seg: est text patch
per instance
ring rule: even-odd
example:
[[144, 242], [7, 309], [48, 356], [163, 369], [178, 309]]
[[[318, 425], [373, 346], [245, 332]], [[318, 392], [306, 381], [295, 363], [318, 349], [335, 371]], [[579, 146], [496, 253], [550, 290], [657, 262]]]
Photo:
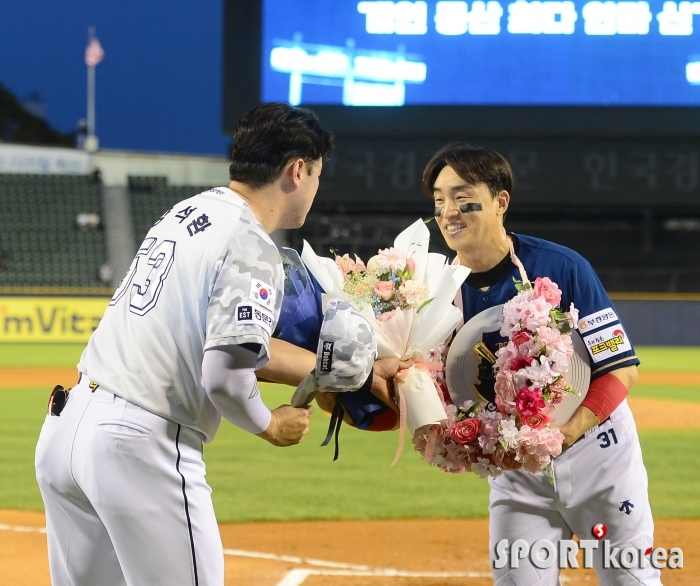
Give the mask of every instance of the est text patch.
[[256, 306], [250, 304], [242, 303], [236, 306], [235, 314], [236, 324], [258, 324], [271, 335], [274, 324], [274, 319], [272, 314]]

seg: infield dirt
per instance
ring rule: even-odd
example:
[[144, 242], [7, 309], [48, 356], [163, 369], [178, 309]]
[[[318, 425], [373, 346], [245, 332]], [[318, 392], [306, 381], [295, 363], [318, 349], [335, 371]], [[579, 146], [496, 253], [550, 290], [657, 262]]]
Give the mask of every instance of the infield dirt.
[[[220, 527], [225, 548], [254, 553], [274, 554], [279, 559], [257, 559], [235, 555], [226, 555], [226, 583], [244, 586], [277, 586], [292, 570], [305, 568], [323, 572], [323, 565], [282, 561], [279, 556], [295, 556], [347, 565], [364, 565], [373, 568], [389, 568], [406, 572], [473, 572], [479, 577], [399, 577], [350, 575], [310, 575], [303, 582], [303, 586], [491, 586], [487, 544], [488, 521], [484, 519], [468, 520], [415, 520], [264, 523], [227, 524]], [[49, 586], [46, 537], [42, 532], [0, 529], [0, 585]], [[664, 586], [697, 586], [700, 570], [700, 545], [696, 537], [700, 527], [700, 520], [659, 520], [656, 525], [656, 547], [682, 547], [684, 554], [684, 569], [664, 570], [662, 576]], [[44, 517], [41, 513], [18, 511], [0, 511], [0, 527], [16, 526], [37, 529], [44, 526]], [[591, 570], [566, 570], [564, 586], [589, 586], [598, 582]]]

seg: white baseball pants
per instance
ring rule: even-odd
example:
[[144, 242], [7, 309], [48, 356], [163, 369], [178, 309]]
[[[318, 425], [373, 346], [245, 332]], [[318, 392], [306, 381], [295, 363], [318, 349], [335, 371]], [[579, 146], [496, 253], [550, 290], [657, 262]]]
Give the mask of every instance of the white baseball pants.
[[206, 482], [201, 437], [193, 430], [158, 416], [99, 388], [92, 393], [86, 375], [72, 391], [61, 416], [47, 416], [38, 442], [35, 461], [38, 481], [46, 509], [50, 570], [53, 586], [222, 586], [224, 572], [223, 549], [211, 499], [211, 490]]
[[[496, 544], [504, 538], [511, 543], [522, 538], [531, 546], [540, 539], [548, 540], [556, 546], [561, 539], [571, 539], [573, 534], [582, 539], [595, 539], [591, 529], [598, 523], [606, 524], [609, 543], [614, 548], [633, 547], [645, 551], [653, 545], [653, 522], [648, 497], [648, 481], [635, 424], [628, 405], [625, 400], [605, 423], [586, 432], [584, 437], [553, 460], [554, 484], [543, 472], [535, 475], [523, 471], [507, 472], [491, 481], [490, 507], [490, 550], [493, 563]], [[593, 563], [601, 586], [661, 586], [660, 571], [650, 565], [648, 555], [643, 568], [603, 568], [603, 546], [593, 552]], [[493, 569], [495, 586], [557, 586], [559, 582], [558, 563], [543, 569], [535, 567], [527, 556], [519, 561], [519, 568]]]

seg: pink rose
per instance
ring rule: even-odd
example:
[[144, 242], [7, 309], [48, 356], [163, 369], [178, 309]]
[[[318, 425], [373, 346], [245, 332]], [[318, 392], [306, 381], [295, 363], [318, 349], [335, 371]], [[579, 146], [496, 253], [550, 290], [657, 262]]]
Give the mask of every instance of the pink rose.
[[457, 443], [463, 445], [472, 441], [477, 437], [480, 427], [480, 421], [475, 418], [467, 418], [467, 419], [457, 422], [451, 430], [450, 433], [451, 438]]
[[530, 334], [525, 331], [520, 331], [512, 336], [512, 342], [518, 347], [525, 343], [529, 342], [533, 338]]
[[406, 269], [407, 269], [410, 276], [412, 277], [415, 272], [415, 261], [411, 258], [407, 258], [406, 261]]
[[545, 408], [545, 403], [542, 397], [541, 389], [535, 388], [531, 390], [526, 387], [522, 387], [517, 393], [516, 407], [518, 412], [522, 418], [534, 415]]
[[392, 310], [387, 312], [386, 312], [379, 315], [378, 320], [378, 321], [383, 322], [387, 321], [394, 317], [396, 310]]
[[561, 300], [562, 293], [558, 286], [547, 277], [538, 277], [535, 281], [533, 289], [536, 297], [542, 297], [554, 307], [558, 306]]
[[374, 293], [378, 296], [383, 300], [390, 300], [394, 295], [395, 291], [395, 287], [393, 283], [389, 281], [377, 281], [374, 285]]
[[523, 423], [527, 425], [533, 429], [540, 429], [545, 427], [550, 420], [549, 416], [543, 411], [540, 411], [532, 415], [524, 416]]

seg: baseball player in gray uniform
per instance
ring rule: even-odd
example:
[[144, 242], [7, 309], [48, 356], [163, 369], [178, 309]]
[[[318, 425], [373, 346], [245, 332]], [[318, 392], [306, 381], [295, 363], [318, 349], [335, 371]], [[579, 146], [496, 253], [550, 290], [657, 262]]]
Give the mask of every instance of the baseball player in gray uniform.
[[223, 551], [202, 458], [202, 444], [213, 440], [222, 417], [278, 447], [299, 443], [307, 430], [311, 408], [285, 405], [270, 411], [261, 400], [254, 371], [265, 365], [273, 374], [278, 367], [269, 345], [282, 302], [284, 274], [278, 251], [268, 234], [279, 228], [297, 228], [303, 223], [317, 190], [323, 162], [332, 148], [332, 137], [313, 112], [279, 103], [255, 107], [241, 119], [235, 133], [230, 186], [213, 189], [176, 204], [152, 226], [78, 363], [80, 378], [60, 414], [56, 408], [45, 420], [36, 450], [36, 473], [46, 510], [51, 580], [55, 586], [136, 585], [223, 585]]

